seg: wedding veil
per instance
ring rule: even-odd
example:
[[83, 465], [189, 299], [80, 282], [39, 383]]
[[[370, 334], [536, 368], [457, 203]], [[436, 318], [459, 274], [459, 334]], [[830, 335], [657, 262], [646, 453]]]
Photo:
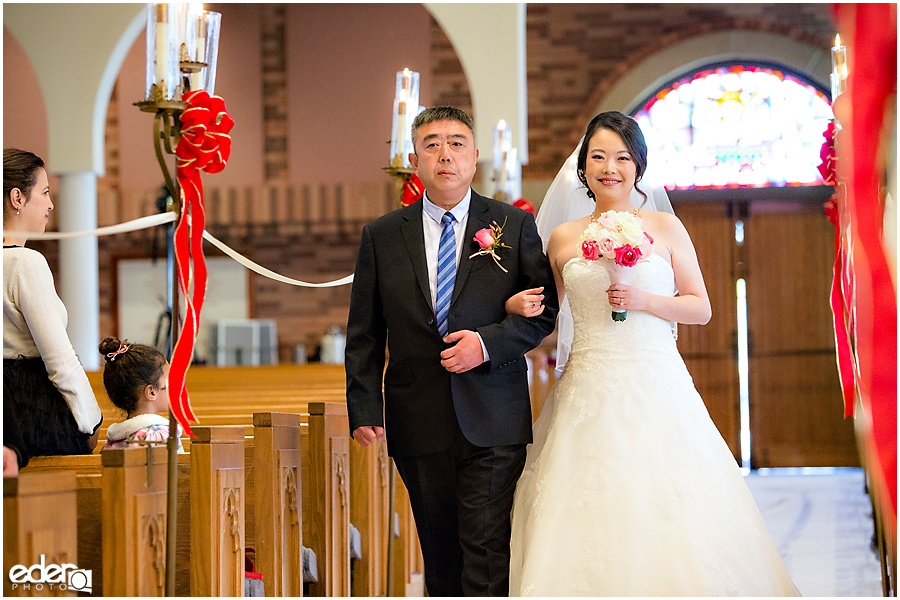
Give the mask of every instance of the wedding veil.
[[[558, 225], [581, 218], [593, 212], [594, 202], [587, 194], [585, 188], [577, 176], [577, 159], [583, 137], [571, 155], [567, 159], [551, 184], [538, 211], [536, 218], [537, 229], [542, 240], [545, 253], [552, 232]], [[637, 190], [632, 190], [631, 199], [633, 204], [645, 210], [675, 213], [664, 187], [654, 185], [649, 165], [642, 178], [640, 187], [648, 196], [647, 203]], [[560, 374], [569, 354], [574, 333], [574, 326], [568, 299], [564, 298], [561, 303], [558, 318], [558, 337], [556, 367], [557, 375]]]

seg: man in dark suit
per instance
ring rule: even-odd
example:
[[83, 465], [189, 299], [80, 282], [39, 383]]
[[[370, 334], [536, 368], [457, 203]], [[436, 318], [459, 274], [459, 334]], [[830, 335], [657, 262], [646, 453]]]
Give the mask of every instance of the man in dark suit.
[[[440, 107], [425, 110], [413, 121], [414, 153], [409, 157], [426, 190], [422, 200], [380, 218], [364, 227], [353, 284], [346, 342], [347, 403], [352, 435], [364, 447], [387, 433], [388, 449], [407, 488], [423, 552], [427, 590], [431, 596], [508, 595], [510, 515], [515, 484], [523, 468], [532, 425], [525, 354], [553, 331], [558, 305], [552, 273], [530, 212], [475, 194], [470, 187], [477, 161], [472, 118], [458, 108]], [[504, 301], [524, 289], [544, 287], [544, 311], [534, 318], [506, 314]], [[502, 225], [502, 247], [496, 250], [499, 266], [490, 255], [470, 256], [482, 249], [474, 239], [477, 230]], [[389, 359], [384, 371], [386, 343]]]

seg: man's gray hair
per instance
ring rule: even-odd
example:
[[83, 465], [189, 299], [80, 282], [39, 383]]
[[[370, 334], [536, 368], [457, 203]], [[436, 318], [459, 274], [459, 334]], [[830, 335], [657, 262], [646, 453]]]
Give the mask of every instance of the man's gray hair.
[[453, 120], [458, 121], [466, 125], [470, 130], [474, 136], [474, 122], [471, 116], [464, 111], [454, 107], [442, 106], [428, 108], [423, 111], [414, 119], [411, 132], [413, 142], [415, 142], [418, 128], [422, 126], [436, 121], [445, 120]]

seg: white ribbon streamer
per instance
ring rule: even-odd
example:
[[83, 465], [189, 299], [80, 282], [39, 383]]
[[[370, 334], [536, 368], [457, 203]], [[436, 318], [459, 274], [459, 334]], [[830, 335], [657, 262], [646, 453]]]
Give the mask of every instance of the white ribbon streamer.
[[[152, 227], [176, 221], [177, 215], [172, 211], [163, 213], [139, 218], [128, 222], [87, 231], [36, 233], [23, 232], [21, 235], [31, 240], [54, 240], [85, 236], [104, 236], [135, 231]], [[265, 277], [290, 285], [313, 288], [334, 287], [351, 283], [355, 275], [351, 274], [338, 280], [322, 283], [310, 283], [286, 277], [276, 273], [246, 258], [204, 230], [203, 237], [209, 242], [241, 265]]]
[[116, 225], [108, 226], [88, 231], [53, 232], [45, 233], [15, 232], [16, 236], [26, 237], [30, 240], [54, 240], [85, 236], [104, 236], [140, 230], [171, 222], [176, 219], [176, 214], [172, 211], [144, 217]]
[[314, 288], [333, 287], [352, 283], [354, 275], [352, 274], [338, 280], [324, 283], [309, 283], [286, 277], [269, 270], [241, 255], [210, 234], [208, 231], [204, 230], [203, 235], [205, 239], [227, 255], [245, 267], [259, 274], [274, 280], [291, 285]]

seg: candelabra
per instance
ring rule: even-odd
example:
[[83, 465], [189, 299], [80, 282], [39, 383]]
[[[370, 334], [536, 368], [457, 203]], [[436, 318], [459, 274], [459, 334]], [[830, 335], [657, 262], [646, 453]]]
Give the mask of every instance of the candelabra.
[[[196, 3], [148, 3], [146, 36], [147, 46], [145, 100], [134, 103], [141, 111], [155, 114], [153, 129], [154, 151], [171, 197], [165, 209], [176, 214], [176, 222], [181, 215], [184, 199], [177, 179], [170, 174], [165, 155], [175, 155], [182, 131], [182, 116], [188, 105], [181, 97], [192, 90], [202, 89], [213, 95], [221, 14], [204, 10]], [[169, 418], [167, 494], [166, 596], [175, 596], [175, 571], [177, 508], [177, 462], [178, 422], [170, 403], [179, 401], [174, 395], [170, 400]], [[172, 316], [170, 323], [172, 330], [168, 352], [171, 362], [178, 333], [178, 291], [179, 279], [174, 246], [174, 224], [169, 224], [167, 235], [168, 308]]]

